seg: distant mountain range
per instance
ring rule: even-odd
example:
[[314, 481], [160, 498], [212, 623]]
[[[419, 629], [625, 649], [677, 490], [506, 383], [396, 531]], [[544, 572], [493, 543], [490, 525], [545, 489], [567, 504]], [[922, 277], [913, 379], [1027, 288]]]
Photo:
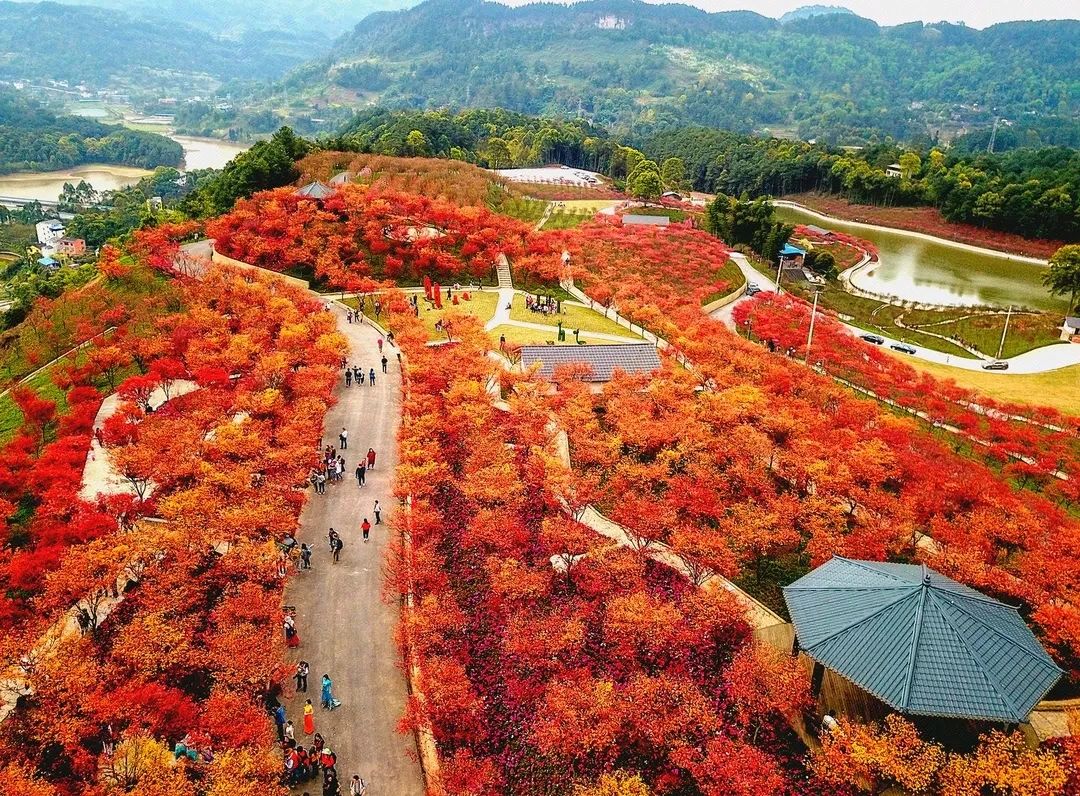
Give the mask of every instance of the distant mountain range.
[[935, 132], [950, 135], [972, 126], [990, 125], [997, 113], [1041, 128], [1043, 136], [1076, 123], [1080, 93], [1080, 21], [1005, 23], [981, 30], [945, 23], [914, 23], [884, 28], [845, 9], [817, 6], [800, 9], [783, 22], [748, 11], [709, 13], [687, 5], [642, 3], [635, 0], [594, 0], [567, 5], [544, 3], [513, 8], [483, 0], [429, 0], [409, 10], [372, 14], [334, 44], [332, 56], [305, 65], [289, 78], [290, 94], [339, 99], [350, 91], [357, 104], [379, 103], [399, 107], [501, 107], [534, 114], [580, 115], [625, 135], [693, 123], [744, 131], [761, 131], [846, 142], [873, 140], [884, 135], [906, 138]]
[[283, 31], [306, 38], [315, 35], [332, 39], [373, 12], [406, 8], [415, 4], [415, 0], [77, 0], [80, 4], [114, 9], [157, 22], [174, 22], [209, 32], [222, 37], [240, 39], [255, 31]]
[[0, 79], [59, 80], [88, 83], [99, 87], [109, 83], [157, 82], [164, 86], [192, 85], [196, 76], [220, 82], [237, 79], [275, 79], [292, 67], [328, 51], [330, 42], [319, 36], [277, 32], [247, 33], [239, 40], [226, 39], [174, 20], [154, 20], [108, 9], [52, 3], [16, 3], [0, 0]]
[[824, 16], [836, 14], [846, 14], [851, 15], [855, 14], [851, 10], [841, 6], [823, 5], [806, 5], [798, 8], [784, 14], [779, 18], [779, 22], [782, 24], [804, 20], [817, 16]]

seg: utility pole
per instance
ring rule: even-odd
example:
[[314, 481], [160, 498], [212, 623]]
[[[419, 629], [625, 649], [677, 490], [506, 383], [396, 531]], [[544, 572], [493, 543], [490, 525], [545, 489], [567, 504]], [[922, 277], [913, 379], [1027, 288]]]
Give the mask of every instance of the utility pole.
[[1008, 306], [1006, 319], [997, 354], [997, 359], [1001, 358], [1011, 316], [1011, 305]]
[[783, 263], [783, 256], [781, 253], [779, 256], [779, 262], [777, 272], [776, 284], [777, 290], [776, 289], [777, 295], [782, 294], [781, 279], [781, 274]]
[[819, 297], [822, 291], [818, 289], [814, 291], [814, 298], [811, 319], [808, 334], [805, 361], [808, 365], [810, 356], [810, 351], [812, 343], [816, 316], [816, 310]]

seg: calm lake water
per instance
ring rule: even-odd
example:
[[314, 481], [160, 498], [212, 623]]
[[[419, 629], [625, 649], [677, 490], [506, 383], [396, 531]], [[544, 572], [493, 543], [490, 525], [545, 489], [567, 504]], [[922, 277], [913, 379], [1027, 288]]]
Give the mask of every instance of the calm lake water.
[[1051, 296], [1041, 282], [1045, 266], [1014, 259], [1007, 255], [994, 255], [977, 252], [880, 227], [867, 227], [833, 219], [826, 221], [796, 208], [776, 207], [777, 217], [790, 223], [811, 224], [854, 235], [874, 243], [878, 248], [880, 261], [860, 271], [852, 277], [852, 284], [869, 291], [910, 301], [961, 306], [985, 305], [1002, 306], [1013, 305], [1045, 310], [1064, 310], [1066, 301]]
[[[5, 196], [46, 201], [57, 201], [65, 182], [77, 183], [84, 179], [100, 191], [115, 190], [134, 183], [151, 171], [122, 166], [92, 164], [68, 170], [49, 172], [24, 172], [0, 175], [0, 196]], [[183, 136], [170, 136], [183, 146], [185, 159], [185, 167], [189, 169], [222, 168], [228, 161], [248, 147], [224, 141]]]

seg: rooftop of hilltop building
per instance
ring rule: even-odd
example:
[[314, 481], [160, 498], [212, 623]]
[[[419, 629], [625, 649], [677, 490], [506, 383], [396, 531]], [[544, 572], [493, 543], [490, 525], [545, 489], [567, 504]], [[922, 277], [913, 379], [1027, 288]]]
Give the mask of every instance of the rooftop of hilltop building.
[[581, 379], [591, 383], [610, 382], [617, 370], [629, 374], [650, 373], [658, 369], [661, 363], [657, 350], [652, 344], [637, 344], [612, 344], [569, 346], [528, 345], [521, 348], [521, 363], [524, 370], [539, 364], [538, 374], [546, 379], [552, 379], [557, 368], [578, 365], [586, 365], [590, 372]]
[[298, 189], [295, 193], [297, 196], [316, 199], [325, 199], [332, 195], [335, 190], [319, 179]]

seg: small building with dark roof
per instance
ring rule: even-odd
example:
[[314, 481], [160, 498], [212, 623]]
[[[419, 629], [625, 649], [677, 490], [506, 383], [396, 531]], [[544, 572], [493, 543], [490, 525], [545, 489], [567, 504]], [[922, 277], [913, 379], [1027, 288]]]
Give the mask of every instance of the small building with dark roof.
[[538, 375], [551, 381], [558, 367], [584, 365], [590, 370], [581, 380], [595, 384], [610, 382], [617, 370], [628, 374], [651, 373], [657, 370], [661, 364], [657, 349], [650, 343], [638, 343], [566, 346], [546, 345], [526, 345], [521, 348], [521, 364], [523, 369], [528, 370], [538, 364]]
[[1080, 334], [1080, 316], [1066, 316], [1064, 324], [1066, 333], [1069, 335], [1075, 335]]
[[297, 190], [294, 195], [301, 197], [319, 200], [323, 200], [333, 195], [333, 189], [321, 181], [317, 180], [302, 187]]
[[831, 230], [815, 225], [805, 225], [808, 232], [818, 237], [825, 238], [833, 238], [834, 234]]
[[1022, 723], [1064, 674], [1039, 643], [1017, 610], [921, 565], [864, 561], [835, 557], [782, 590], [794, 626], [797, 648], [814, 661], [813, 684], [817, 693], [827, 668], [894, 710], [906, 715], [1014, 724]]

